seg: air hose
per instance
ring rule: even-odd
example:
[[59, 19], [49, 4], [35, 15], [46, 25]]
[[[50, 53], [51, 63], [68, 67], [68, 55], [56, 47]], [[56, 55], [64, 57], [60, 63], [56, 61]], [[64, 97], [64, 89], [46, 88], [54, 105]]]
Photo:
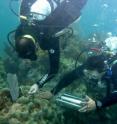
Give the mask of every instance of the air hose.
[[10, 36], [17, 30], [13, 30], [11, 31], [7, 34], [7, 38], [8, 42], [13, 49], [14, 51], [15, 49], [15, 47], [10, 39]]
[[10, 0], [9, 5], [9, 7], [11, 11], [15, 16], [19, 17], [19, 16], [12, 7], [12, 2], [14, 1], [18, 2], [20, 0]]

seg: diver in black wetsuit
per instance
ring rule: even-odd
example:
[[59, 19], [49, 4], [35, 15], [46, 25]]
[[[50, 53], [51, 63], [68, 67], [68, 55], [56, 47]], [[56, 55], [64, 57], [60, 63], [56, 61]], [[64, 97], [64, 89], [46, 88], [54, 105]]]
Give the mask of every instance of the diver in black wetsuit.
[[[74, 70], [63, 76], [63, 77], [57, 85], [51, 91], [52, 95], [56, 95], [59, 92], [64, 88], [70, 84], [74, 82], [73, 81], [84, 76], [85, 76], [90, 79], [94, 81], [94, 80], [98, 82], [99, 81], [104, 81], [108, 84], [112, 84], [113, 86], [112, 92], [110, 89], [111, 89], [110, 86], [108, 90], [107, 91], [107, 96], [104, 98], [100, 100], [95, 101], [88, 97], [89, 101], [78, 111], [83, 112], [84, 112], [92, 110], [97, 108], [98, 109], [107, 107], [117, 103], [117, 63], [115, 63], [112, 61], [116, 60], [117, 56], [116, 54], [114, 57], [108, 59], [108, 58], [102, 55], [98, 55], [100, 56], [93, 56], [88, 58], [86, 62], [82, 65], [78, 67]], [[107, 63], [113, 63], [110, 68], [109, 65]]]
[[36, 43], [39, 43], [41, 49], [46, 50], [48, 51], [50, 63], [50, 69], [49, 73], [42, 77], [37, 83], [32, 86], [29, 92], [30, 94], [34, 93], [40, 88], [48, 81], [58, 72], [59, 66], [59, 59], [60, 55], [59, 44], [59, 38], [55, 36], [55, 34], [65, 28], [79, 17], [80, 15], [81, 10], [85, 4], [87, 0], [39, 0], [23, 0], [21, 4], [20, 13], [20, 19], [21, 23], [18, 27], [15, 33], [15, 48], [17, 52], [19, 57], [26, 59], [35, 60], [37, 59], [36, 50]]

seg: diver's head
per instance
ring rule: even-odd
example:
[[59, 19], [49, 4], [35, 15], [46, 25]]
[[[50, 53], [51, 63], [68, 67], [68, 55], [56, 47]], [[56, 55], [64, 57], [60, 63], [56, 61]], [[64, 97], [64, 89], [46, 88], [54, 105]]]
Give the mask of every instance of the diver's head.
[[104, 60], [105, 62], [105, 57], [103, 55], [99, 55], [97, 56], [92, 56], [87, 59], [86, 64], [85, 62], [86, 67], [83, 72], [84, 72], [84, 75], [89, 79], [95, 82], [97, 82], [101, 77], [103, 73], [101, 72], [104, 72], [105, 66]]
[[16, 52], [17, 52], [19, 57], [26, 59], [35, 60], [37, 59], [36, 50], [35, 39], [30, 35], [24, 35], [20, 37], [15, 41]]
[[96, 70], [100, 73], [104, 71], [105, 65], [104, 60], [105, 62], [105, 57], [102, 55], [98, 55], [96, 56], [92, 56], [88, 58], [85, 64], [86, 64], [86, 68], [89, 70]]

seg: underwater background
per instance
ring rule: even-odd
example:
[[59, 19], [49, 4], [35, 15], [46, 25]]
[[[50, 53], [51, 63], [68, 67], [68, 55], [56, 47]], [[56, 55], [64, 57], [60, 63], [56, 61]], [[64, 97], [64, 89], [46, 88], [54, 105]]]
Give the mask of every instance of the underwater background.
[[[0, 124], [117, 124], [117, 105], [108, 108], [103, 110], [86, 113], [80, 113], [77, 111], [68, 108], [62, 108], [57, 105], [54, 101], [50, 101], [41, 99], [38, 93], [33, 96], [27, 95], [31, 85], [35, 83], [39, 79], [43, 76], [48, 69], [48, 54], [40, 50], [39, 53], [39, 60], [35, 61], [36, 62], [24, 61], [17, 57], [7, 43], [7, 35], [10, 31], [15, 29], [18, 26], [19, 22], [18, 18], [11, 12], [9, 5], [10, 0], [1, 0], [0, 3], [0, 63]], [[52, 87], [56, 85], [59, 81], [62, 75], [71, 70], [75, 68], [74, 66], [76, 61], [77, 56], [79, 55], [80, 51], [84, 45], [88, 43], [89, 39], [96, 37], [96, 41], [105, 40], [108, 32], [112, 32], [113, 35], [117, 35], [117, 0], [89, 0], [85, 6], [82, 11], [82, 14], [80, 20], [77, 20], [71, 25], [74, 29], [74, 35], [67, 39], [67, 36], [61, 37], [60, 41], [61, 49], [60, 68], [59, 72], [55, 78], [44, 86], [43, 90], [51, 90]], [[87, 84], [82, 80], [77, 80], [72, 84], [61, 91], [61, 93], [67, 92], [77, 96], [88, 95], [95, 99], [102, 98], [105, 94], [105, 89], [101, 88], [97, 88], [96, 84]], [[7, 82], [7, 74], [10, 73], [17, 74], [18, 82], [22, 90], [22, 94], [20, 98], [14, 103], [12, 102]], [[20, 0], [15, 0], [12, 4], [12, 8], [17, 12], [19, 11]], [[87, 58], [84, 54], [80, 58], [77, 64], [79, 65]]]
[[[116, 29], [117, 23], [117, 7], [116, 9], [117, 1], [115, 0], [88, 0], [87, 5], [86, 4], [82, 11], [82, 16], [80, 20], [80, 21], [77, 22], [76, 20], [75, 25], [75, 30], [77, 30], [76, 32], [81, 37], [86, 39], [93, 36], [94, 33], [104, 34], [108, 32], [112, 32], [115, 36], [117, 33], [117, 27]], [[1, 56], [4, 52], [3, 51], [5, 42], [7, 42], [7, 41], [6, 37], [8, 32], [16, 28], [16, 27], [19, 23], [19, 21], [17, 17], [10, 11], [9, 2], [11, 0], [1, 0], [0, 5], [0, 46], [1, 46], [0, 50], [0, 54]], [[20, 2], [19, 0], [15, 0], [12, 4], [12, 8], [18, 13]]]

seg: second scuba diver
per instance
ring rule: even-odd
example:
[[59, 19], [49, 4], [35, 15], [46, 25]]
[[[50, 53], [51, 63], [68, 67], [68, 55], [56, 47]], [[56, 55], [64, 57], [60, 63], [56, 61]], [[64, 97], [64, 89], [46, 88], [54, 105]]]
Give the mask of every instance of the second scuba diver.
[[87, 79], [98, 82], [99, 81], [105, 81], [110, 87], [110, 83], [111, 85], [112, 83], [113, 87], [112, 91], [110, 91], [111, 88], [109, 87], [108, 91], [107, 89], [107, 95], [106, 97], [99, 100], [94, 101], [94, 100], [88, 97], [89, 100], [87, 101], [83, 107], [78, 111], [83, 112], [84, 112], [96, 109], [104, 108], [112, 105], [116, 103], [117, 103], [117, 63], [113, 63], [113, 65], [111, 67], [107, 68], [105, 68], [105, 61], [109, 59], [102, 55], [97, 55], [99, 56], [95, 56], [89, 57], [85, 63], [78, 67], [74, 70], [70, 72], [63, 76], [63, 77], [60, 81], [56, 86], [56, 87], [51, 90], [50, 97], [54, 96], [55, 95], [61, 91], [64, 88], [71, 84], [75, 80], [81, 78], [83, 78], [83, 76], [87, 77]]
[[[66, 87], [72, 83], [77, 79], [81, 79], [84, 77], [88, 80], [90, 81], [97, 82], [97, 84], [100, 84], [100, 82], [105, 82], [107, 87], [107, 89], [106, 96], [100, 100], [94, 100], [87, 96], [87, 101], [83, 103], [83, 105], [79, 111], [81, 112], [85, 112], [93, 110], [98, 109], [104, 108], [115, 104], [117, 103], [117, 49], [114, 49], [117, 48], [117, 44], [114, 48], [112, 47], [114, 45], [108, 46], [108, 43], [106, 42], [105, 48], [107, 48], [107, 50], [102, 52], [102, 53], [98, 55], [94, 55], [89, 57], [88, 58], [84, 63], [76, 68], [70, 72], [64, 75], [57, 85], [49, 92], [49, 91], [42, 94], [43, 96], [41, 97], [48, 99], [49, 99], [58, 94], [62, 89]], [[113, 44], [113, 41], [112, 42]], [[114, 87], [111, 87], [112, 86]]]
[[47, 50], [49, 55], [50, 67], [50, 68], [49, 72], [42, 77], [39, 81], [32, 86], [28, 94], [32, 94], [38, 91], [39, 88], [43, 87], [44, 84], [48, 81], [53, 78], [58, 71], [59, 67], [59, 59], [60, 55], [59, 42], [59, 37], [56, 37], [55, 34], [65, 28], [74, 21], [81, 15], [81, 10], [86, 3], [87, 0], [57, 0], [59, 1], [53, 0], [24, 0], [21, 2], [20, 13], [20, 19], [21, 23], [17, 28], [15, 34], [15, 47], [16, 51], [18, 54], [18, 56], [24, 59], [37, 60], [36, 49], [37, 42], [42, 50]]

